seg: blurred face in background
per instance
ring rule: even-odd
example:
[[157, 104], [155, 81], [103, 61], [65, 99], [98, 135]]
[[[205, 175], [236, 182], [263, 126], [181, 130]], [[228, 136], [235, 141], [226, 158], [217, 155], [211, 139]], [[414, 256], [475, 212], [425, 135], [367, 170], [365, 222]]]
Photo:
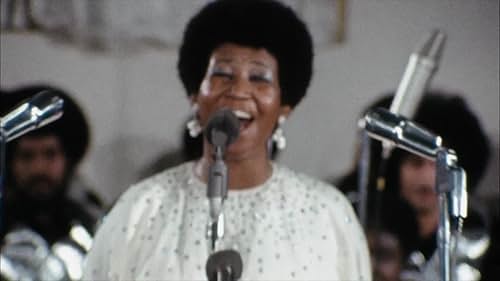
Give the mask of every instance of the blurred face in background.
[[402, 268], [402, 251], [398, 239], [391, 233], [384, 231], [368, 231], [367, 237], [371, 258], [371, 262], [373, 274], [373, 279], [376, 281], [396, 281], [400, 280], [400, 275]]
[[62, 145], [58, 136], [52, 135], [45, 136], [25, 136], [18, 140], [14, 153], [12, 161], [12, 170], [13, 178], [16, 188], [33, 199], [42, 201], [53, 198], [56, 194], [62, 191], [65, 182], [67, 162]]
[[401, 163], [399, 172], [400, 176], [400, 192], [402, 197], [419, 213], [426, 213], [438, 211], [438, 201], [437, 194], [435, 191], [436, 167], [434, 162], [419, 156], [408, 154], [403, 159]]

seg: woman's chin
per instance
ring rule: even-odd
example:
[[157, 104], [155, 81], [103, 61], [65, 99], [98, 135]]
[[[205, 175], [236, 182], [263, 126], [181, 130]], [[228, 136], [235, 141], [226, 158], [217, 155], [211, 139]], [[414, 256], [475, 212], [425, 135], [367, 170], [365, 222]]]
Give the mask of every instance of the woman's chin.
[[228, 147], [225, 153], [225, 157], [227, 160], [244, 159], [246, 154], [247, 154], [248, 149], [245, 145], [238, 142], [235, 142]]
[[225, 159], [230, 161], [241, 160], [246, 160], [251, 158], [255, 158], [258, 154], [257, 150], [247, 142], [246, 142], [242, 140], [239, 140], [234, 143], [230, 145], [227, 149], [225, 153]]

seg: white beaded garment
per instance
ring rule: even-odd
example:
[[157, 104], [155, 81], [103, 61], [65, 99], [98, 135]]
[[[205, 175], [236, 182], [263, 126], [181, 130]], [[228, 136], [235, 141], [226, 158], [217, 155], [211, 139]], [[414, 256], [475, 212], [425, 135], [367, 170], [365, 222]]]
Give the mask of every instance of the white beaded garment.
[[[273, 163], [273, 175], [262, 185], [241, 191], [230, 190], [224, 205], [226, 220], [226, 229], [221, 248], [238, 250], [243, 260], [243, 273], [240, 280], [371, 280], [369, 256], [365, 237], [349, 202], [335, 187]], [[206, 196], [206, 185], [193, 175], [194, 162], [189, 162], [163, 172], [131, 187], [120, 199], [104, 220], [96, 235], [95, 241], [86, 261], [84, 280], [207, 280], [205, 266], [208, 255], [206, 228], [208, 217], [208, 202]]]

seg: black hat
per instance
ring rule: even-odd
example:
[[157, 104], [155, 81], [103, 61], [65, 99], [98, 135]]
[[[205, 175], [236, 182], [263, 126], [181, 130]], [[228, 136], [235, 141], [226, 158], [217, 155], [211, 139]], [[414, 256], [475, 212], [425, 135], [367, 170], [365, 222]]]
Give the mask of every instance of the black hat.
[[313, 48], [312, 38], [306, 26], [290, 8], [278, 2], [269, 0], [220, 0], [209, 3], [196, 14], [189, 22], [184, 33], [183, 41], [179, 53], [178, 69], [180, 77], [188, 95], [197, 94], [208, 65], [209, 58], [214, 49], [225, 43], [233, 43], [256, 48], [264, 48], [277, 59], [282, 103], [292, 107], [296, 106], [305, 94], [312, 76]]
[[[11, 111], [20, 103], [45, 90], [52, 91], [64, 100], [63, 113], [61, 118], [45, 126], [25, 134], [31, 136], [55, 135], [59, 137], [61, 141], [67, 157], [69, 158], [71, 166], [77, 165], [86, 153], [89, 143], [90, 134], [88, 124], [84, 115], [81, 109], [76, 103], [67, 93], [60, 89], [46, 85], [29, 85], [7, 90], [2, 90], [0, 96], [0, 115], [3, 116]], [[16, 143], [15, 139], [12, 143]]]

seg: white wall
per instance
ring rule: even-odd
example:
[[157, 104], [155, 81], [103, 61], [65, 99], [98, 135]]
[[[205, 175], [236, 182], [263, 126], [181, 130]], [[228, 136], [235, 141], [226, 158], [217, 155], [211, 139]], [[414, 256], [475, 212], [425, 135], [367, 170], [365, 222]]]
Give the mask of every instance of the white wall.
[[[433, 87], [461, 91], [481, 118], [494, 145], [498, 148], [499, 136], [499, 2], [495, 0], [419, 0], [376, 0], [370, 1], [348, 0], [347, 38], [344, 44], [328, 48], [319, 48], [316, 52], [314, 78], [307, 97], [299, 106], [285, 126], [288, 146], [281, 158], [282, 163], [320, 178], [326, 178], [344, 173], [351, 165], [356, 137], [356, 121], [361, 109], [381, 93], [397, 87], [410, 53], [423, 35], [433, 27], [447, 32], [448, 38], [440, 68], [433, 81]], [[93, 140], [91, 150], [82, 166], [82, 172], [89, 182], [100, 191], [108, 202], [114, 200], [128, 185], [136, 180], [138, 171], [159, 153], [178, 145], [180, 128], [190, 110], [175, 69], [176, 50], [150, 50], [135, 54], [95, 54], [82, 51], [72, 46], [53, 42], [36, 34], [22, 33], [1, 33], [1, 86], [6, 88], [33, 81], [50, 82], [73, 93], [84, 108], [92, 124]], [[487, 186], [487, 190], [498, 190], [498, 149], [496, 151]]]

